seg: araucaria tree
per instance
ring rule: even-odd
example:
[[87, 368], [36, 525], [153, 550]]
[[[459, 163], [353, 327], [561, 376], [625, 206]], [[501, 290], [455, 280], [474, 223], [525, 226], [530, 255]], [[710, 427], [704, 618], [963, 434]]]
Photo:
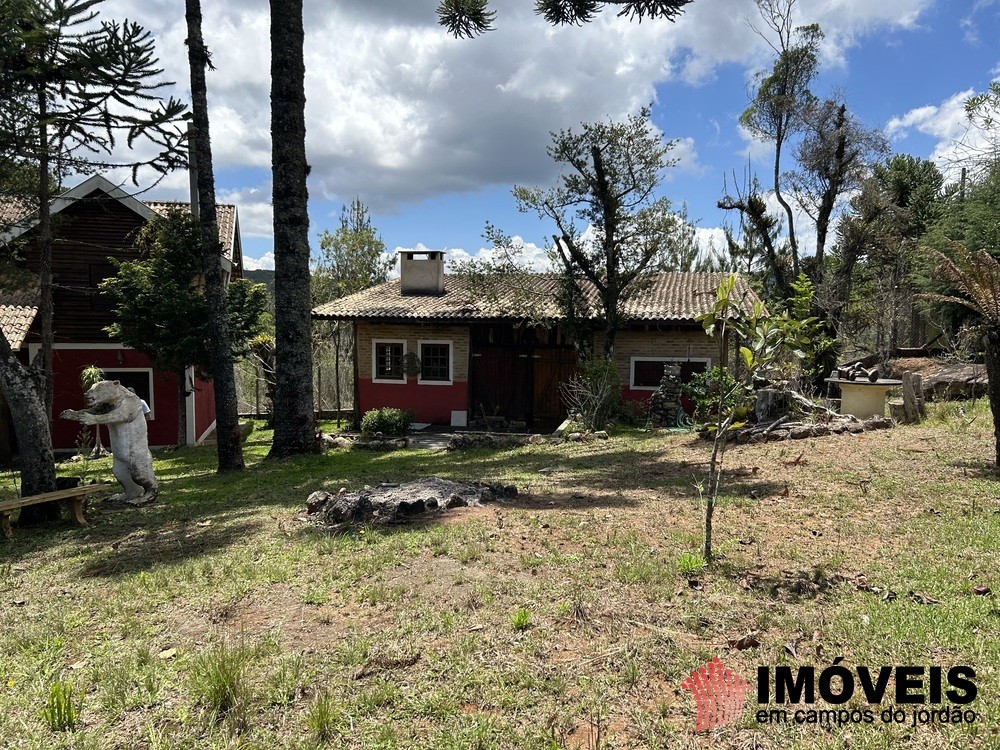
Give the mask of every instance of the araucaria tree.
[[313, 400], [309, 230], [307, 177], [309, 170], [305, 149], [304, 30], [301, 0], [270, 0], [272, 177], [273, 191], [275, 278], [275, 360], [274, 433], [270, 457], [281, 457], [316, 452], [320, 449], [316, 438]]
[[[38, 318], [41, 333], [40, 366], [45, 382], [43, 397], [47, 411], [52, 409], [52, 252], [50, 175], [62, 175], [103, 166], [123, 166], [112, 157], [120, 140], [130, 147], [142, 140], [150, 141], [159, 151], [143, 163], [164, 172], [179, 164], [180, 122], [186, 108], [176, 99], [160, 100], [156, 92], [171, 82], [162, 80], [150, 33], [137, 23], [99, 20], [96, 7], [102, 0], [12, 0], [5, 9], [0, 40], [0, 95], [5, 107], [14, 107], [7, 117], [19, 126], [11, 132], [0, 133], [0, 152], [36, 165], [39, 178], [35, 181], [39, 228], [41, 297]], [[129, 160], [127, 165], [137, 170], [142, 164]]]
[[[52, 178], [97, 167], [128, 166], [135, 171], [144, 164], [164, 173], [181, 161], [179, 123], [186, 109], [177, 99], [160, 100], [157, 90], [170, 83], [161, 79], [151, 34], [136, 23], [99, 20], [96, 7], [102, 0], [8, 0], [0, 5], [0, 97], [5, 111], [0, 119], [0, 159], [36, 167], [33, 201], [38, 213], [39, 269], [40, 295], [38, 322], [41, 333], [41, 349], [35, 365], [41, 377], [37, 402], [42, 410], [29, 421], [45, 423], [45, 430], [21, 431], [22, 420], [15, 419], [22, 456], [42, 456], [45, 463], [52, 462], [48, 424], [52, 399], [52, 231], [51, 222]], [[0, 343], [0, 378], [8, 403], [21, 403], [29, 411], [36, 400], [26, 393], [32, 378], [9, 352], [9, 342]], [[54, 489], [54, 467], [22, 473], [22, 490], [37, 492]], [[142, 162], [116, 160], [114, 150], [121, 142], [130, 147], [143, 141], [153, 144], [153, 156]]]
[[204, 295], [207, 303], [209, 332], [212, 340], [211, 353], [211, 370], [215, 394], [218, 472], [240, 471], [244, 468], [232, 347], [229, 337], [226, 284], [223, 266], [222, 245], [219, 239], [213, 163], [208, 114], [206, 70], [211, 67], [210, 55], [203, 39], [201, 5], [200, 0], [185, 0], [185, 10], [188, 33], [187, 41], [192, 95], [192, 125], [191, 142], [197, 178], [197, 213], [200, 225], [202, 266], [205, 283]]
[[604, 355], [609, 360], [613, 353], [616, 332], [621, 328], [625, 302], [642, 291], [647, 272], [657, 270], [666, 261], [676, 235], [683, 230], [683, 222], [672, 210], [668, 199], [656, 195], [666, 169], [677, 161], [668, 156], [675, 142], [665, 140], [649, 121], [649, 111], [646, 107], [623, 122], [584, 123], [579, 131], [564, 130], [554, 134], [548, 154], [566, 169], [552, 189], [515, 187], [514, 194], [520, 211], [533, 212], [555, 224], [553, 255], [567, 282], [593, 285], [601, 305]]
[[[641, 21], [646, 18], [663, 18], [674, 20], [679, 16], [683, 8], [694, 0], [536, 0], [535, 11], [552, 25], [577, 25], [590, 22], [595, 15], [607, 7], [618, 10], [617, 15]], [[489, 0], [441, 0], [437, 10], [440, 23], [456, 37], [472, 37], [494, 29], [495, 11], [490, 10]]]

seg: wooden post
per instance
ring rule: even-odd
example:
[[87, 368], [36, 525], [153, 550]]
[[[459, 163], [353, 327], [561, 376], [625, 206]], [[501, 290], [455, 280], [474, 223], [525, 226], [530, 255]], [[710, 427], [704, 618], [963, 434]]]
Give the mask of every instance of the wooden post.
[[926, 418], [927, 413], [922, 382], [922, 376], [919, 374], [914, 374], [913, 379], [913, 385], [915, 398], [917, 406], [918, 418], [921, 421]]
[[907, 424], [919, 423], [920, 419], [920, 415], [914, 391], [913, 373], [908, 372], [904, 372], [902, 376], [902, 389], [904, 406], [905, 420]]

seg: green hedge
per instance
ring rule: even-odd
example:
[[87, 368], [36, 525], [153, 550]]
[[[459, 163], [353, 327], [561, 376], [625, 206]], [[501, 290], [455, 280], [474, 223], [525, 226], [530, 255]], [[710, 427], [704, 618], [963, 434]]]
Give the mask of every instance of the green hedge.
[[380, 432], [384, 435], [391, 436], [400, 436], [405, 435], [413, 420], [413, 414], [409, 411], [396, 408], [381, 408], [366, 412], [363, 416], [361, 422], [361, 432], [368, 437]]

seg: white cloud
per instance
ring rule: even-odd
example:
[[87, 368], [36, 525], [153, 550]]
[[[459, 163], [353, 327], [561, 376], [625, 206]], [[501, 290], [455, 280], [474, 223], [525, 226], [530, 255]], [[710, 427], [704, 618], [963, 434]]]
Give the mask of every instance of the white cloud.
[[[336, 3], [306, 3], [307, 125], [312, 195], [340, 202], [359, 195], [375, 213], [392, 212], [401, 205], [445, 193], [479, 190], [491, 185], [544, 184], [553, 178], [555, 167], [545, 154], [549, 132], [608, 117], [622, 117], [654, 99], [656, 84], [677, 79], [695, 85], [712, 80], [720, 66], [735, 64], [749, 69], [768, 65], [773, 53], [745, 22], [755, 12], [752, 0], [701, 0], [691, 4], [676, 24], [657, 22], [631, 23], [606, 11], [588, 26], [552, 29], [531, 13], [531, 3], [498, 3], [498, 30], [475, 40], [452, 40], [436, 23], [435, 0], [341, 0]], [[268, 10], [264, 0], [247, 0], [239, 4], [206, 4], [203, 27], [216, 69], [208, 74], [213, 146], [217, 169], [265, 168], [270, 164]], [[895, 28], [912, 28], [932, 0], [800, 0], [798, 23], [820, 22], [827, 34], [824, 59], [842, 64], [846, 51], [862, 36]], [[167, 76], [178, 82], [174, 93], [187, 98], [186, 27], [175, 0], [144, 0], [138, 19], [153, 31]], [[109, 0], [101, 7], [104, 18], [136, 17], [136, 0]], [[267, 233], [261, 206], [258, 225], [240, 204], [244, 227]], [[698, 169], [693, 140], [683, 140], [686, 166]]]
[[930, 157], [950, 180], [958, 179], [962, 166], [976, 160], [978, 155], [994, 152], [998, 145], [995, 133], [988, 133], [972, 125], [966, 116], [965, 101], [975, 93], [971, 88], [953, 95], [936, 105], [928, 105], [913, 109], [900, 116], [892, 118], [886, 125], [885, 132], [892, 139], [899, 141], [904, 139], [914, 130], [937, 140]]
[[[520, 261], [526, 268], [536, 272], [545, 272], [553, 270], [548, 255], [549, 250], [534, 243], [526, 242], [519, 235], [511, 237], [512, 242], [520, 246], [521, 250]], [[462, 248], [455, 248], [445, 249], [447, 265], [450, 269], [454, 264], [470, 260], [489, 261], [497, 261], [502, 260], [500, 254], [496, 249], [491, 247], [487, 248], [483, 247], [471, 253]], [[426, 250], [423, 245], [418, 245], [415, 250]], [[404, 250], [409, 248], [397, 248], [397, 250]]]
[[247, 237], [271, 237], [273, 226], [273, 209], [271, 203], [271, 193], [269, 185], [262, 188], [246, 188], [239, 190], [230, 190], [217, 193], [217, 202], [235, 204], [238, 211], [241, 235]]
[[245, 270], [274, 270], [274, 253], [269, 251], [259, 258], [254, 258], [246, 256], [243, 257], [244, 266]]

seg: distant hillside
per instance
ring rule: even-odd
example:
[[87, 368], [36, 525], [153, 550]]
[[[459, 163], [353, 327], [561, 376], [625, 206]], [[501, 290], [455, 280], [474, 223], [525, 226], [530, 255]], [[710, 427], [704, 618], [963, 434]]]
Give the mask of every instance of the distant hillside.
[[257, 283], [262, 283], [266, 285], [272, 298], [274, 297], [275, 277], [275, 270], [244, 270], [244, 277], [250, 281]]

